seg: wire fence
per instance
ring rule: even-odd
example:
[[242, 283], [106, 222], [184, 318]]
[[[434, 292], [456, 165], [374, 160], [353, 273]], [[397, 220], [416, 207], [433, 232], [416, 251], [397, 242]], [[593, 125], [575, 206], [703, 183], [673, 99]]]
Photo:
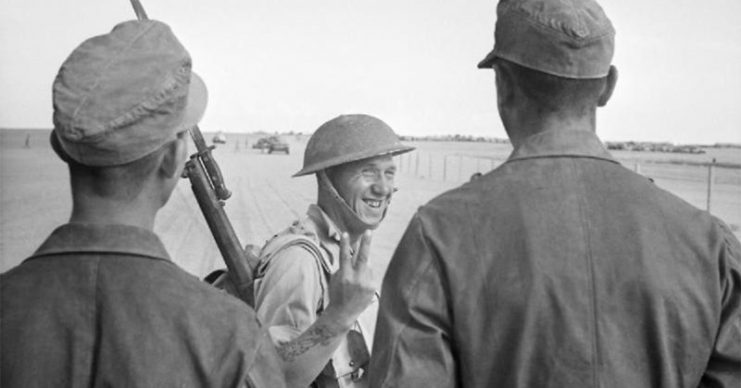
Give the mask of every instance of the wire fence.
[[[618, 160], [625, 166], [651, 179], [697, 206], [709, 211], [721, 203], [732, 212], [738, 212], [732, 216], [741, 217], [741, 167], [727, 164], [705, 163], [686, 163], [634, 160]], [[460, 153], [442, 154], [435, 152], [416, 151], [400, 155], [398, 163], [399, 171], [423, 179], [454, 183], [462, 183], [472, 179], [474, 175], [483, 174], [494, 169], [506, 161], [505, 158], [474, 156]], [[704, 194], [704, 200], [698, 200], [698, 193]]]

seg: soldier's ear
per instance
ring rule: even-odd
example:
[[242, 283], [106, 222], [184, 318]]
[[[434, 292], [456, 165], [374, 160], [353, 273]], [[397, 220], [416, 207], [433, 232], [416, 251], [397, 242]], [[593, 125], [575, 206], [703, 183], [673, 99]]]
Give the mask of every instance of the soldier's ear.
[[608, 74], [606, 78], [606, 82], [605, 87], [602, 92], [599, 98], [598, 102], [598, 106], [601, 107], [605, 106], [611, 97], [614, 91], [618, 76], [618, 72], [616, 66], [610, 66]]
[[164, 147], [162, 160], [160, 166], [160, 172], [167, 178], [172, 178], [181, 174], [185, 158], [187, 153], [186, 142], [183, 136], [178, 136], [178, 138], [166, 144]]
[[511, 104], [515, 95], [514, 85], [512, 75], [509, 68], [501, 62], [497, 61], [493, 65], [493, 69], [495, 73], [495, 77], [497, 102], [499, 109], [500, 109]]

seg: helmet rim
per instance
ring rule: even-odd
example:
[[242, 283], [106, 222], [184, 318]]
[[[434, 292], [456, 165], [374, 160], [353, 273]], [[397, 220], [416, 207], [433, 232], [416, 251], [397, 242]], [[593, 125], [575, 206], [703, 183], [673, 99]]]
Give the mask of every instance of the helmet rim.
[[293, 177], [303, 176], [321, 171], [333, 167], [361, 160], [385, 156], [395, 156], [412, 151], [416, 148], [402, 144], [398, 144], [391, 147], [384, 147], [380, 149], [364, 151], [348, 155], [341, 155], [328, 159], [319, 161], [306, 166], [292, 176]]

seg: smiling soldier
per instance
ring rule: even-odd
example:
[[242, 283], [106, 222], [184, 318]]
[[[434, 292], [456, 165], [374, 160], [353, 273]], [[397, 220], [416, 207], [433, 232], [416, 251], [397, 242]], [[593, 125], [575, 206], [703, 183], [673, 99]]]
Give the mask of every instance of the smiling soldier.
[[[385, 217], [393, 193], [396, 167], [392, 157], [414, 149], [400, 143], [392, 129], [381, 120], [367, 115], [356, 114], [339, 116], [320, 126], [308, 142], [304, 157], [304, 166], [294, 177], [316, 174], [318, 185], [317, 203], [310, 205], [305, 218], [295, 222], [287, 229], [272, 238], [263, 248], [255, 277], [255, 306], [259, 319], [266, 325], [283, 361], [289, 381], [320, 387], [367, 387], [365, 372], [369, 357], [366, 332], [357, 321], [358, 316], [372, 303], [375, 292], [369, 268], [356, 269], [350, 282], [332, 276], [339, 268], [340, 251], [358, 247], [359, 254], [367, 260], [371, 230], [375, 229]], [[344, 293], [330, 293], [330, 282], [342, 281], [348, 284]], [[327, 320], [330, 313], [333, 317], [329, 326], [334, 330], [314, 330], [318, 319]], [[348, 298], [354, 298], [357, 303], [348, 303]]]

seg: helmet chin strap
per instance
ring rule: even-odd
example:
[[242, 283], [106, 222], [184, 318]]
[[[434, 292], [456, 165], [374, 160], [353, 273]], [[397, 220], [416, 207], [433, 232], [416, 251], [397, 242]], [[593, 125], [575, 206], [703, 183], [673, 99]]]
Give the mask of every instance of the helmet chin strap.
[[380, 220], [376, 223], [369, 223], [363, 220], [347, 202], [344, 198], [342, 198], [326, 174], [325, 170], [322, 170], [317, 173], [319, 177], [319, 188], [329, 193], [330, 195], [339, 206], [338, 207], [345, 217], [343, 217], [347, 228], [353, 231], [363, 231], [376, 229], [384, 218], [388, 209], [388, 205], [384, 210], [384, 212]]

